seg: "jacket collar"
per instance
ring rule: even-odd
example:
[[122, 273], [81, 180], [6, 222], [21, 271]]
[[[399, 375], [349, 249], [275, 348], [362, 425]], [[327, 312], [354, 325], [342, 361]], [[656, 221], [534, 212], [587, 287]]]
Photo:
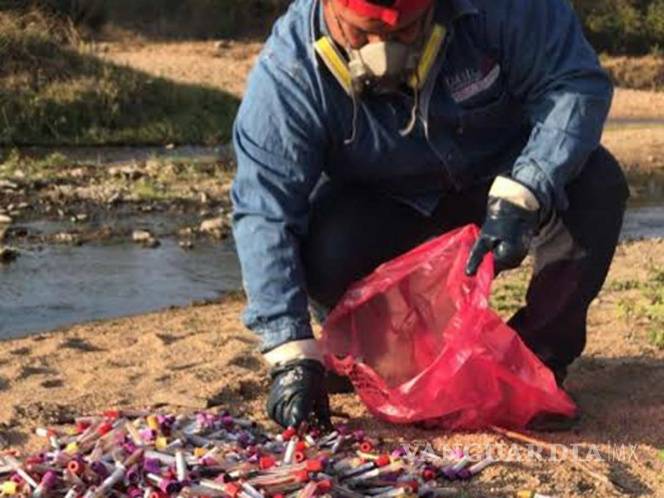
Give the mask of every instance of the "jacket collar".
[[468, 15], [478, 14], [480, 12], [471, 0], [443, 0], [438, 2], [441, 8], [448, 7], [451, 11], [451, 20], [454, 21], [461, 17]]

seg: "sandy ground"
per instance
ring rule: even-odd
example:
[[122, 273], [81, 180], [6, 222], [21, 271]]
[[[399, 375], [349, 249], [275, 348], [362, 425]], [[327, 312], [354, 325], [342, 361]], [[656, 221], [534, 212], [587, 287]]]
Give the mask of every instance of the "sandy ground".
[[[132, 44], [120, 43], [108, 43], [98, 47], [101, 54], [110, 60], [120, 64], [127, 64], [148, 73], [169, 78], [180, 82], [211, 86], [241, 97], [244, 90], [247, 75], [261, 47], [260, 42], [204, 42], [148, 43], [138, 41]], [[664, 158], [661, 153], [661, 147], [664, 142], [664, 123], [652, 128], [647, 124], [631, 123], [627, 125], [623, 122], [616, 126], [611, 126], [604, 135], [604, 143], [625, 165], [633, 165], [638, 162], [640, 167], [648, 169], [664, 169]], [[664, 93], [616, 88], [609, 119], [617, 120], [664, 120]]]
[[[246, 76], [251, 68], [262, 45], [260, 42], [204, 42], [150, 43], [137, 41], [133, 44], [121, 43], [112, 43], [102, 44], [98, 49], [108, 59], [120, 64], [127, 64], [148, 73], [169, 78], [180, 82], [204, 85], [219, 88], [241, 97], [245, 86]], [[618, 88], [615, 93], [610, 119], [664, 119], [664, 93]]]
[[262, 42], [240, 42], [236, 41], [159, 43], [138, 41], [131, 44], [123, 43], [108, 43], [98, 46], [100, 53], [109, 60], [119, 64], [127, 65], [154, 75], [165, 77], [183, 83], [204, 85], [224, 90], [241, 98], [245, 87], [246, 78], [262, 46]]
[[[267, 382], [266, 369], [255, 348], [255, 339], [243, 329], [238, 317], [244, 301], [238, 296], [231, 296], [222, 303], [75, 326], [51, 333], [0, 343], [1, 428], [9, 443], [20, 448], [37, 448], [37, 440], [30, 434], [37, 426], [65, 422], [76, 414], [93, 412], [111, 407], [159, 407], [188, 410], [222, 404], [266, 423], [263, 411]], [[652, 269], [664, 267], [664, 241], [629, 243], [620, 247], [606, 289], [591, 309], [588, 347], [584, 357], [575, 364], [567, 385], [585, 415], [573, 432], [541, 436], [550, 442], [582, 445], [600, 453], [607, 461], [593, 461], [591, 466], [616, 484], [601, 484], [574, 468], [571, 463], [530, 461], [496, 465], [468, 488], [472, 496], [510, 496], [515, 489], [532, 488], [566, 497], [587, 496], [664, 496], [664, 463], [656, 455], [664, 443], [664, 353], [648, 340], [648, 320], [620, 315], [621, 304], [634, 297], [636, 282], [646, 283]], [[436, 447], [459, 444], [500, 444], [500, 438], [490, 434], [451, 434], [393, 427], [373, 420], [353, 394], [333, 396], [333, 409], [352, 415], [351, 426], [364, 428], [394, 444], [400, 441], [432, 441]], [[500, 287], [511, 280], [501, 278]]]
[[[115, 407], [160, 407], [170, 410], [190, 410], [223, 404], [238, 413], [245, 413], [271, 426], [263, 414], [268, 373], [255, 347], [255, 338], [242, 328], [239, 315], [244, 303], [242, 296], [230, 296], [219, 303], [75, 326], [45, 334], [0, 343], [0, 432], [7, 444], [29, 451], [40, 445], [32, 434], [36, 426], [68, 422], [72, 416]], [[513, 496], [516, 490], [525, 488], [564, 497], [664, 496], [664, 460], [657, 454], [664, 446], [664, 352], [650, 336], [660, 322], [647, 310], [661, 308], [661, 295], [653, 296], [653, 282], [662, 287], [658, 270], [664, 267], [664, 241], [625, 243], [619, 249], [606, 287], [590, 311], [588, 348], [583, 358], [574, 365], [567, 386], [584, 414], [577, 428], [570, 432], [540, 436], [549, 442], [578, 444], [603, 458], [590, 464], [609, 484], [584, 474], [568, 460], [554, 462], [522, 461], [497, 465], [487, 470], [478, 480], [466, 486], [467, 496]], [[129, 50], [121, 45], [100, 47], [107, 58], [178, 80], [216, 86], [241, 95], [244, 77], [260, 45], [231, 43], [219, 50], [211, 42], [172, 45], [151, 44]], [[457, 444], [506, 445], [494, 434], [448, 434], [392, 426], [375, 421], [353, 394], [333, 396], [333, 409], [351, 415], [351, 426], [364, 428], [389, 442], [432, 443], [438, 448]], [[644, 151], [655, 158], [651, 163], [658, 167], [663, 137], [661, 129], [607, 131], [604, 140], [633, 154], [635, 164], [644, 164]], [[613, 117], [661, 117], [656, 113], [664, 97], [618, 91]], [[509, 286], [524, 275], [501, 278], [498, 288]]]

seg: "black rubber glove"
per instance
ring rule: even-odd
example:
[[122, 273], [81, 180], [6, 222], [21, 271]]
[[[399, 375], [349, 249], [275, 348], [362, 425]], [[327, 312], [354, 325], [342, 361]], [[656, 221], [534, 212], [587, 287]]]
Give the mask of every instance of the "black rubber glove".
[[331, 426], [328, 394], [325, 387], [325, 369], [319, 361], [308, 359], [296, 360], [274, 368], [270, 373], [273, 381], [267, 403], [267, 412], [272, 419], [283, 427], [299, 427], [302, 422], [311, 422], [327, 429]]
[[516, 205], [504, 199], [490, 196], [488, 200], [487, 215], [478, 238], [471, 251], [466, 267], [466, 274], [470, 276], [475, 275], [486, 254], [493, 250], [496, 275], [504, 270], [518, 267], [527, 256], [531, 242], [539, 226], [540, 215], [539, 211], [531, 211]]

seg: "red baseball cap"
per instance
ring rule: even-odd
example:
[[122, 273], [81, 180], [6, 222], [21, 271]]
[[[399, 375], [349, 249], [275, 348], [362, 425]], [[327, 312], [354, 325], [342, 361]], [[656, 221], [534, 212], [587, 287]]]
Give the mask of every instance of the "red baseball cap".
[[395, 0], [393, 4], [389, 6], [385, 6], [372, 3], [366, 0], [339, 0], [343, 5], [361, 15], [367, 17], [380, 20], [392, 26], [397, 23], [401, 14], [424, 8], [430, 5], [433, 0]]

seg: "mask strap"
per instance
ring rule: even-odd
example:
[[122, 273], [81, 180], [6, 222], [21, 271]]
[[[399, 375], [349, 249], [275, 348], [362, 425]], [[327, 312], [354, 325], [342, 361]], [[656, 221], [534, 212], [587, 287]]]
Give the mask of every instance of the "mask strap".
[[352, 112], [351, 135], [344, 140], [344, 145], [350, 145], [355, 141], [357, 133], [357, 121], [359, 109], [359, 104], [357, 100], [356, 93], [351, 91], [350, 95], [352, 100]]
[[315, 50], [332, 74], [352, 100], [352, 126], [351, 135], [343, 141], [345, 145], [355, 142], [357, 128], [357, 121], [359, 109], [359, 104], [357, 96], [353, 90], [350, 73], [344, 60], [331, 39], [327, 37], [322, 37], [314, 45]]
[[[344, 63], [343, 67], [344, 71], [348, 74], [347, 83], [345, 86], [346, 91], [352, 99], [352, 112], [351, 133], [349, 137], [344, 140], [344, 145], [350, 145], [355, 141], [357, 133], [357, 122], [359, 110], [359, 105], [358, 98], [352, 83], [352, 78], [348, 69], [348, 65]], [[346, 52], [350, 54], [351, 46], [346, 35], [346, 33], [340, 21], [333, 1], [331, 5], [334, 20], [346, 46]], [[333, 42], [330, 39], [329, 43], [333, 46]], [[341, 61], [341, 55], [337, 52]]]
[[399, 131], [400, 136], [405, 137], [411, 134], [414, 129], [416, 124], [419, 111], [420, 91], [419, 76], [416, 72], [414, 76], [417, 84], [413, 87], [414, 93], [414, 101], [411, 110], [410, 118], [406, 126]]

